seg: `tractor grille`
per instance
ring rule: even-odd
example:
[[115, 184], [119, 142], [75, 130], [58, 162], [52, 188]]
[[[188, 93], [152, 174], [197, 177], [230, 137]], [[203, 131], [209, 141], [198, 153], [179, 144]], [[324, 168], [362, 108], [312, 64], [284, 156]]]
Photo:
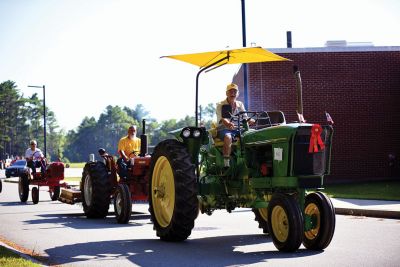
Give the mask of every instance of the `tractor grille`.
[[325, 145], [325, 149], [319, 151], [314, 153], [309, 153], [309, 149], [311, 130], [311, 126], [304, 126], [298, 128], [294, 141], [294, 175], [298, 176], [301, 175], [323, 175], [329, 173], [329, 160], [331, 145], [331, 139], [333, 131], [332, 127], [328, 126], [323, 126], [323, 131], [321, 135], [321, 138]]

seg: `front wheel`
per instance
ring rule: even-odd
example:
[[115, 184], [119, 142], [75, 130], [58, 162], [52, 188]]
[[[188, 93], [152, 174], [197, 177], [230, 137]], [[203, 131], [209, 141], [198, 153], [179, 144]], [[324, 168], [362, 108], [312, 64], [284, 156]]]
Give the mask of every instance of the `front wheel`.
[[29, 184], [28, 175], [25, 173], [23, 173], [19, 178], [18, 186], [18, 190], [19, 196], [21, 202], [26, 202], [28, 198], [29, 194]]
[[268, 228], [268, 212], [267, 208], [253, 208], [252, 210], [255, 215], [255, 219], [258, 223], [259, 224], [259, 228], [263, 229], [263, 233], [266, 234], [268, 234], [269, 233]]
[[119, 184], [116, 191], [114, 198], [114, 209], [116, 217], [117, 222], [121, 224], [127, 224], [131, 216], [132, 208], [131, 194], [129, 188], [129, 186], [125, 184]]
[[31, 194], [32, 198], [32, 200], [33, 204], [37, 204], [39, 201], [39, 191], [38, 187], [33, 187], [32, 190]]
[[198, 213], [197, 187], [196, 182], [195, 167], [191, 161], [191, 157], [186, 148], [180, 141], [170, 139], [160, 143], [155, 147], [150, 168], [150, 176], [149, 190], [151, 195], [149, 199], [149, 209], [151, 216], [157, 235], [161, 240], [170, 241], [181, 241], [186, 240], [194, 226], [194, 222]]
[[303, 238], [303, 217], [298, 204], [292, 195], [280, 193], [274, 193], [268, 207], [268, 221], [269, 231], [272, 237], [274, 245], [278, 250], [286, 252], [292, 252], [296, 250], [300, 247]]
[[97, 161], [95, 162], [91, 162], [86, 164], [84, 168], [81, 186], [82, 198], [82, 203], [85, 215], [89, 218], [103, 218], [107, 216], [110, 203], [110, 199], [112, 187], [108, 175], [106, 167], [102, 162]]
[[60, 186], [56, 186], [49, 188], [49, 194], [52, 201], [58, 200], [58, 199], [60, 195]]
[[326, 248], [330, 243], [332, 239], [335, 229], [335, 213], [334, 208], [330, 199], [326, 195], [321, 192], [315, 192], [307, 195], [305, 201], [305, 206], [304, 213], [306, 221], [311, 221], [309, 226], [306, 225], [306, 230], [304, 233], [303, 245], [307, 248], [311, 250], [322, 250]]
[[2, 181], [0, 179], [0, 194], [2, 191]]

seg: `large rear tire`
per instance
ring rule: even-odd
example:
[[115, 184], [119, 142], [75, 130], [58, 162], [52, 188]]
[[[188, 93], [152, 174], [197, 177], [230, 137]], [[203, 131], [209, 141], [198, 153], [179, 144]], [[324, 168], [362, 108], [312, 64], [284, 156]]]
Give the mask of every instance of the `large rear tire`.
[[268, 219], [269, 230], [275, 246], [278, 250], [285, 252], [292, 252], [296, 250], [300, 247], [303, 237], [304, 228], [303, 223], [303, 217], [298, 204], [294, 198], [290, 195], [279, 193], [274, 193], [268, 207]]
[[259, 225], [259, 228], [263, 229], [263, 233], [266, 234], [270, 233], [269, 232], [268, 227], [268, 212], [267, 208], [257, 208], [259, 209], [253, 208], [252, 210], [255, 215], [255, 221], [257, 221]]
[[198, 211], [197, 187], [196, 183], [195, 166], [191, 161], [191, 157], [186, 148], [180, 141], [170, 139], [162, 142], [156, 146], [152, 155], [152, 161], [150, 169], [150, 178], [149, 187], [151, 194], [149, 198], [149, 209], [156, 232], [160, 239], [166, 241], [181, 241], [186, 240], [191, 233]]
[[87, 218], [103, 218], [107, 216], [109, 208], [110, 203], [110, 199], [112, 187], [111, 183], [108, 177], [108, 173], [106, 167], [102, 162], [97, 161], [95, 162], [91, 162], [86, 164], [84, 168], [81, 186], [83, 187], [81, 188], [82, 196], [82, 203], [84, 212]]
[[55, 186], [51, 188], [49, 188], [49, 194], [52, 201], [54, 201], [58, 200], [58, 199], [60, 195], [60, 186]]
[[311, 217], [312, 229], [304, 232], [303, 244], [307, 249], [314, 250], [322, 250], [326, 248], [330, 243], [332, 239], [335, 229], [335, 225], [336, 221], [335, 216], [335, 211], [333, 205], [331, 201], [326, 195], [321, 192], [315, 192], [307, 195], [305, 201], [305, 207], [304, 212], [305, 216]]
[[117, 222], [121, 224], [127, 224], [131, 216], [132, 210], [132, 205], [131, 194], [129, 188], [129, 186], [125, 184], [119, 184], [116, 191], [114, 198], [114, 209]]
[[2, 191], [2, 181], [0, 179], [0, 194]]
[[19, 197], [21, 202], [26, 202], [28, 198], [29, 194], [29, 184], [28, 175], [25, 173], [23, 173], [19, 178], [18, 189]]

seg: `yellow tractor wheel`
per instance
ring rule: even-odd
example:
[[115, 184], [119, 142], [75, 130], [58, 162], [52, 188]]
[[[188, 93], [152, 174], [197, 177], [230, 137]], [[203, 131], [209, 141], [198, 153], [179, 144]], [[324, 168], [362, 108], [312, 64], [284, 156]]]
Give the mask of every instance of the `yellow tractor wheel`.
[[156, 146], [152, 155], [152, 161], [150, 169], [150, 188], [149, 209], [156, 233], [162, 240], [169, 241], [181, 241], [186, 239], [191, 234], [198, 211], [197, 186], [196, 182], [195, 167], [191, 161], [191, 157], [184, 144], [176, 140], [169, 139], [162, 142]]

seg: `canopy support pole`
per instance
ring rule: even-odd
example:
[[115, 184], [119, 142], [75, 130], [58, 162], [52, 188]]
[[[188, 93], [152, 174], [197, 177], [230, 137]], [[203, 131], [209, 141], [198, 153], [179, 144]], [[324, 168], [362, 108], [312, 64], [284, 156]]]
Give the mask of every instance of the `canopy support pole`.
[[227, 56], [207, 66], [201, 68], [198, 72], [196, 76], [196, 84], [195, 109], [195, 126], [198, 127], [198, 93], [199, 77], [202, 72], [220, 63], [225, 60], [229, 60], [229, 50]]

